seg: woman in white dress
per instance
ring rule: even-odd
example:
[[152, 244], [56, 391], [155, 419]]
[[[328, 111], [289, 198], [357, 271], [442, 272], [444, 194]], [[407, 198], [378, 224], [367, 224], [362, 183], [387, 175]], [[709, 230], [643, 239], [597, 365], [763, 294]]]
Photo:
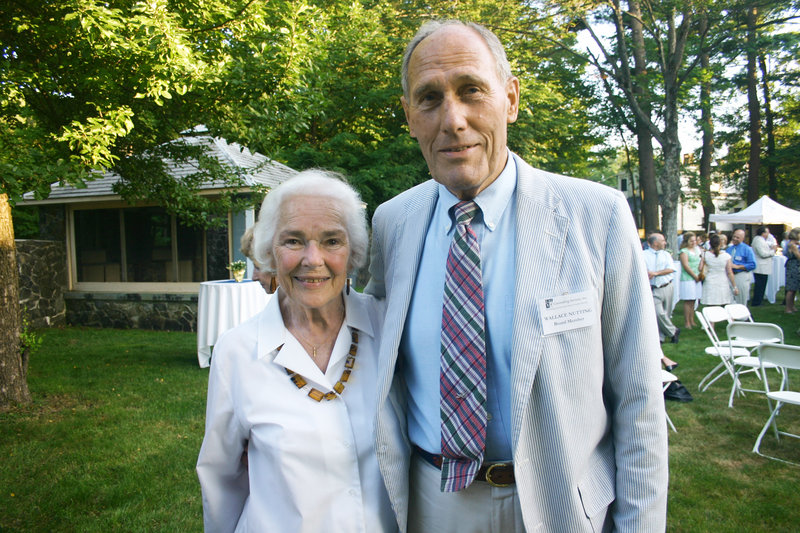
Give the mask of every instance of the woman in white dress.
[[202, 490], [205, 532], [312, 533], [335, 531], [364, 533], [396, 531], [397, 525], [377, 463], [374, 429], [378, 375], [377, 353], [384, 312], [382, 302], [350, 290], [347, 274], [366, 263], [368, 240], [365, 216], [358, 194], [335, 174], [315, 170], [302, 172], [271, 191], [265, 198], [254, 231], [254, 258], [277, 277], [278, 289], [260, 314], [221, 335], [214, 348], [209, 378], [205, 436], [196, 467]]
[[695, 325], [695, 316], [694, 311], [697, 301], [702, 297], [702, 285], [699, 277], [704, 267], [702, 255], [702, 250], [698, 247], [696, 235], [692, 232], [685, 232], [683, 236], [679, 254], [681, 266], [679, 293], [680, 299], [683, 303], [685, 329], [692, 329]]
[[705, 265], [705, 278], [702, 284], [702, 292], [701, 305], [725, 305], [733, 302], [733, 295], [738, 293], [735, 283], [732, 267], [731, 256], [726, 252], [721, 250], [721, 243], [720, 236], [716, 234], [709, 238], [710, 250], [703, 253], [703, 258]]

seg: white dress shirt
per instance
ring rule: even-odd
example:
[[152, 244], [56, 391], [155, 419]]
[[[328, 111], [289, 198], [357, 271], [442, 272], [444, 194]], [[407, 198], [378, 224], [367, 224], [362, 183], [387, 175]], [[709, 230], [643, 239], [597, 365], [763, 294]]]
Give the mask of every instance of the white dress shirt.
[[660, 287], [671, 282], [673, 278], [674, 268], [674, 264], [671, 255], [665, 250], [656, 251], [651, 248], [648, 248], [643, 251], [646, 265], [648, 271], [657, 272], [664, 270], [670, 270], [669, 274], [656, 276], [649, 280], [652, 287]]
[[[203, 494], [204, 523], [206, 532], [231, 531], [314, 533], [324, 531], [373, 533], [395, 531], [397, 527], [378, 466], [374, 448], [374, 421], [376, 401], [378, 338], [384, 313], [382, 302], [355, 292], [345, 297], [346, 317], [335, 343], [327, 371], [323, 374], [283, 323], [276, 293], [258, 315], [222, 335], [214, 348], [209, 379], [205, 436], [196, 467]], [[341, 397], [318, 403], [307, 396], [309, 386], [328, 393], [341, 376], [351, 343], [351, 328], [359, 331], [358, 349], [355, 365]], [[286, 373], [287, 366], [310, 382], [301, 391]], [[246, 443], [249, 467], [240, 460]]]

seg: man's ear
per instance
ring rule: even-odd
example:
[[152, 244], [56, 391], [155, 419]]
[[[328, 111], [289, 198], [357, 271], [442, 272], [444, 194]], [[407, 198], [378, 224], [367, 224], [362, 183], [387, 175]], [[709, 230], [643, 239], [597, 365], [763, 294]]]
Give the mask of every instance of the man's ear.
[[509, 105], [507, 116], [507, 123], [509, 124], [514, 123], [517, 119], [519, 107], [519, 100], [520, 96], [519, 81], [517, 78], [512, 76], [506, 81], [506, 93]]

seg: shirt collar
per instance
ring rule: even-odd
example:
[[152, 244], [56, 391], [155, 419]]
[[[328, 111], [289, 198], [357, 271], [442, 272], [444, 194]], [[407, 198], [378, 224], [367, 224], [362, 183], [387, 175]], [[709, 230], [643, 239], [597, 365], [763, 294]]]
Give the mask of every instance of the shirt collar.
[[[280, 310], [278, 295], [281, 287], [270, 297], [266, 306], [259, 317], [258, 340], [258, 357], [263, 358], [272, 353], [285, 343], [290, 335], [285, 327]], [[360, 305], [356, 295], [350, 295], [344, 294], [345, 308], [345, 323], [349, 328], [358, 330], [362, 333], [374, 338], [374, 333], [366, 305]]]
[[[509, 204], [516, 186], [517, 176], [517, 168], [511, 153], [507, 148], [507, 162], [503, 170], [495, 180], [474, 199], [479, 208], [482, 215], [482, 219], [476, 215], [476, 221], [482, 221], [489, 231], [494, 231], [497, 227], [505, 209]], [[450, 209], [460, 201], [457, 197], [450, 192], [443, 184], [438, 185], [439, 192], [438, 207], [448, 214], [447, 219], [451, 222], [447, 225], [448, 233], [453, 227], [454, 221], [449, 215]]]

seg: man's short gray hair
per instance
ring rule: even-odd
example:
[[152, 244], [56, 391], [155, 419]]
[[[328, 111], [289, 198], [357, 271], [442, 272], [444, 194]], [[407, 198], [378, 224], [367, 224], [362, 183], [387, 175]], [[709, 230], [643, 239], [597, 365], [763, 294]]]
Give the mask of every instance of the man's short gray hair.
[[469, 28], [479, 34], [487, 45], [495, 61], [495, 65], [498, 78], [501, 82], [505, 82], [512, 77], [511, 69], [503, 46], [498, 37], [491, 31], [480, 24], [449, 19], [451, 20], [433, 20], [425, 22], [419, 29], [407, 46], [404, 54], [402, 66], [402, 85], [404, 96], [409, 99], [409, 65], [411, 56], [420, 42], [440, 29], [450, 26], [457, 26]]
[[318, 169], [311, 169], [299, 173], [273, 189], [267, 195], [262, 203], [258, 220], [254, 227], [252, 248], [254, 260], [264, 266], [262, 270], [275, 272], [275, 258], [273, 252], [273, 242], [278, 226], [283, 203], [288, 199], [296, 197], [307, 196], [333, 200], [337, 210], [344, 224], [350, 248], [348, 271], [358, 270], [366, 264], [369, 241], [365, 210], [359, 194], [353, 187], [348, 184], [343, 176], [335, 172]]

